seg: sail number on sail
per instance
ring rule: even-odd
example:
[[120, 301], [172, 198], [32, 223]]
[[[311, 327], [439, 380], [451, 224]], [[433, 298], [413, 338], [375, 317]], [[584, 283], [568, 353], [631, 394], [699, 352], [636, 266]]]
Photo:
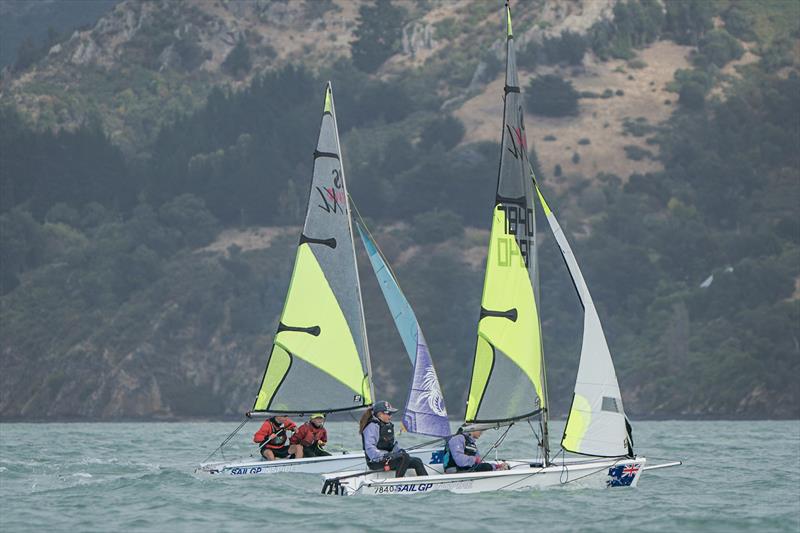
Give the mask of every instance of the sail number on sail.
[[[497, 265], [501, 267], [507, 267], [512, 265], [512, 261], [518, 261], [520, 266], [529, 267], [531, 246], [530, 242], [534, 235], [533, 218], [533, 212], [531, 208], [527, 208], [517, 205], [501, 203], [497, 206], [497, 210], [502, 212], [505, 220], [504, 236], [498, 236], [496, 241], [497, 251]], [[512, 241], [516, 241], [516, 247]]]

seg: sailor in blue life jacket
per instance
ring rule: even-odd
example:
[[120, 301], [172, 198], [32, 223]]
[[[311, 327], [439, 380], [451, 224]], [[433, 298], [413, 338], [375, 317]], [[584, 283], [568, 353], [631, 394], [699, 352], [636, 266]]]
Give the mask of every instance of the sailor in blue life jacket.
[[396, 477], [404, 477], [406, 472], [409, 467], [413, 468], [417, 476], [426, 476], [427, 472], [424, 465], [420, 459], [411, 456], [397, 444], [394, 434], [394, 427], [391, 421], [392, 413], [398, 411], [386, 401], [381, 401], [374, 404], [372, 408], [366, 410], [360, 421], [360, 431], [369, 470], [396, 470]]
[[482, 431], [478, 430], [470, 431], [465, 433], [460, 428], [458, 433], [450, 438], [447, 442], [445, 450], [445, 470], [447, 473], [466, 472], [477, 472], [499, 470], [506, 470], [509, 468], [507, 464], [503, 462], [495, 464], [487, 462], [483, 462], [478, 450], [477, 439], [481, 437]]

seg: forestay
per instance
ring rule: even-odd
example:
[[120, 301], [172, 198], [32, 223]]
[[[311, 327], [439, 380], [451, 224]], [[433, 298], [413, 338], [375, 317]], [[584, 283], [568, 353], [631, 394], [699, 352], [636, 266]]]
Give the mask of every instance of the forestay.
[[437, 374], [426, 342], [413, 310], [399, 286], [397, 280], [365, 226], [357, 219], [356, 226], [369, 257], [370, 261], [407, 353], [414, 369], [403, 419], [404, 426], [410, 432], [446, 438], [450, 433], [447, 413]]
[[627, 455], [633, 451], [626, 425], [626, 420], [615, 370], [605, 336], [594, 304], [574, 255], [559, 224], [537, 186], [540, 202], [571, 277], [584, 310], [584, 327], [580, 361], [573, 398], [562, 441], [562, 448], [571, 452], [595, 456], [614, 457]]
[[369, 369], [369, 358], [359, 278], [356, 265], [348, 197], [341, 155], [332, 90], [329, 82], [325, 91], [325, 102], [317, 146], [314, 155], [313, 175], [304, 226], [300, 239], [288, 292], [262, 382], [252, 412], [292, 413], [329, 412], [361, 408], [372, 404], [372, 388]]
[[517, 76], [510, 11], [507, 6], [507, 56], [503, 127], [500, 164], [474, 359], [465, 419], [466, 423], [502, 422], [528, 417], [543, 409], [546, 405], [540, 324], [534, 288], [536, 276], [535, 248], [536, 244], [532, 183], [527, 177], [528, 155], [522, 100]]

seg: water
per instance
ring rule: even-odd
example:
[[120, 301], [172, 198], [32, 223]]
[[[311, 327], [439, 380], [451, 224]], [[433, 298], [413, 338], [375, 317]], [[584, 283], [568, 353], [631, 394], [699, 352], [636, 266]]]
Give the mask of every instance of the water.
[[[462, 531], [491, 529], [497, 531], [599, 531], [634, 530], [661, 531], [800, 531], [800, 421], [728, 422], [692, 422], [670, 421], [636, 423], [635, 434], [638, 450], [650, 458], [683, 459], [685, 466], [644, 473], [638, 488], [603, 490], [557, 488], [552, 490], [459, 495], [439, 492], [425, 495], [350, 498], [320, 495], [321, 481], [317, 476], [288, 474], [249, 479], [196, 479], [191, 471], [237, 424], [231, 423], [1, 424], [0, 429], [0, 527], [4, 531], [245, 531], [287, 530], [306, 531]], [[504, 457], [530, 455], [528, 427], [514, 427], [503, 447]], [[330, 423], [331, 447], [360, 445], [352, 423]], [[252, 421], [233, 442], [228, 457], [247, 457], [252, 451], [249, 440], [257, 425]], [[485, 450], [498, 434], [486, 431], [480, 443]], [[400, 440], [407, 445], [422, 440], [404, 434]], [[561, 428], [556, 423], [552, 435], [558, 435]]]

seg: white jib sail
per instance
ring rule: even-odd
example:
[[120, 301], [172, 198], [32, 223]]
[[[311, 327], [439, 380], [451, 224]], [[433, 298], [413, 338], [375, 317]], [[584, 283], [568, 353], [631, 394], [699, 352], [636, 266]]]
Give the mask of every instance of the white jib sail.
[[573, 399], [562, 441], [562, 447], [568, 451], [587, 455], [612, 457], [628, 455], [629, 451], [629, 436], [626, 427], [626, 420], [615, 370], [606, 339], [594, 304], [571, 248], [559, 224], [537, 186], [538, 196], [555, 239], [571, 276], [584, 310], [584, 328], [580, 359]]

